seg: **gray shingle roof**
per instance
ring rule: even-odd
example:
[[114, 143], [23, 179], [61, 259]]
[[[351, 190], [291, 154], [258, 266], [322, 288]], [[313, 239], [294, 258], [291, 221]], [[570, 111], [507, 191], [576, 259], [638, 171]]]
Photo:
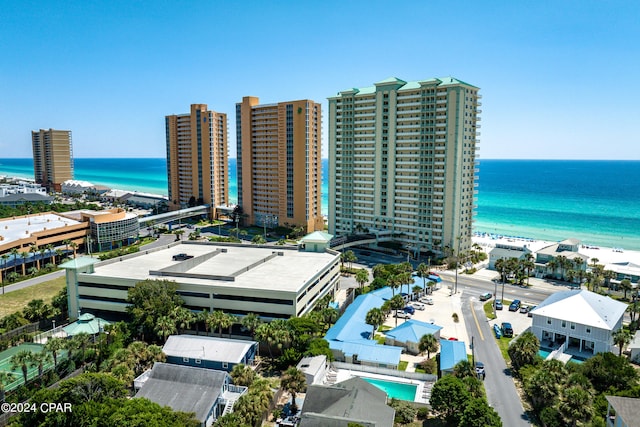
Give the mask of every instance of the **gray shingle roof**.
[[300, 427], [320, 427], [347, 426], [348, 422], [356, 422], [366, 426], [385, 427], [392, 427], [395, 413], [394, 409], [386, 405], [386, 393], [357, 376], [346, 381], [330, 386], [313, 385], [308, 387], [301, 416]]
[[136, 395], [135, 398], [146, 398], [162, 406], [169, 406], [175, 411], [190, 412], [195, 413], [197, 419], [204, 423], [211, 409], [223, 391], [223, 387], [228, 373], [221, 371], [175, 365], [156, 362], [153, 367], [150, 377]]
[[624, 420], [628, 427], [640, 427], [640, 399], [636, 398], [632, 398], [615, 396], [605, 396], [607, 400], [615, 410], [617, 415]]

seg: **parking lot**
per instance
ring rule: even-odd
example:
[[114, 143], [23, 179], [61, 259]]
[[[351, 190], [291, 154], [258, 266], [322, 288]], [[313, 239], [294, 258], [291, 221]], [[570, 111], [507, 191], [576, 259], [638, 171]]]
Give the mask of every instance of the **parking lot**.
[[[514, 312], [509, 311], [509, 300], [507, 300], [502, 310], [496, 310], [497, 319], [489, 321], [492, 328], [495, 323], [500, 327], [502, 322], [507, 322], [511, 323], [514, 333], [514, 337], [520, 334], [532, 325], [532, 318], [526, 313], [522, 313], [518, 310]], [[524, 301], [523, 305], [529, 306], [533, 305], [525, 302]], [[493, 302], [493, 299], [489, 300]]]

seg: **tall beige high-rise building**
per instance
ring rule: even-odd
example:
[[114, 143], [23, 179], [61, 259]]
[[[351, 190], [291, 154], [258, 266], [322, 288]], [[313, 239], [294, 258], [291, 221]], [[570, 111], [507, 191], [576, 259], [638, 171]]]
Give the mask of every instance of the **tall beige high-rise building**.
[[380, 237], [393, 237], [414, 253], [429, 252], [465, 251], [470, 247], [476, 203], [476, 184], [480, 95], [477, 87], [450, 77], [409, 82], [392, 77], [368, 87], [345, 90], [329, 100], [329, 232], [338, 235], [376, 231]]
[[172, 210], [204, 204], [208, 204], [212, 206], [211, 215], [215, 216], [215, 206], [228, 205], [228, 152], [227, 129], [227, 114], [208, 110], [206, 104], [192, 104], [188, 114], [170, 115], [165, 117], [169, 208]]
[[72, 144], [72, 140], [71, 131], [65, 130], [41, 129], [38, 131], [32, 131], [32, 140], [35, 182], [46, 186], [48, 191], [61, 192], [61, 184], [65, 181], [73, 179], [74, 175]]
[[259, 105], [259, 99], [255, 97], [243, 97], [242, 103], [236, 103], [237, 166], [238, 204], [242, 207], [248, 223], [263, 226], [271, 227], [279, 225], [302, 226], [309, 232], [323, 230], [324, 222], [321, 213], [321, 104], [308, 100], [302, 100], [263, 105]]

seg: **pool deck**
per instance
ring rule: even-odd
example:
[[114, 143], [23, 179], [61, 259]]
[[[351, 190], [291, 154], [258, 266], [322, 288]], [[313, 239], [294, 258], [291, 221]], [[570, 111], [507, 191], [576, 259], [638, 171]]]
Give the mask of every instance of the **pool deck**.
[[333, 369], [328, 372], [323, 385], [329, 385], [342, 382], [357, 376], [399, 383], [416, 385], [416, 393], [413, 401], [415, 402], [428, 404], [433, 383], [414, 379], [398, 377], [367, 372], [343, 369]]

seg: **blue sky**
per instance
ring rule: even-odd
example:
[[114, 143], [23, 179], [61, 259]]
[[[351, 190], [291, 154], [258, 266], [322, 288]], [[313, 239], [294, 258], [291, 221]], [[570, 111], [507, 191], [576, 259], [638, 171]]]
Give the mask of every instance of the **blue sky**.
[[[408, 1], [198, 1], [0, 1], [0, 157], [31, 157], [30, 130], [49, 127], [73, 130], [74, 157], [165, 157], [164, 115], [187, 112], [191, 103], [207, 103], [212, 110], [228, 113], [230, 153], [235, 158], [235, 104], [247, 95], [258, 96], [263, 103], [309, 98], [327, 105], [326, 98], [350, 87], [366, 86], [391, 76], [407, 80], [452, 76], [482, 88], [481, 158], [640, 159], [640, 78], [640, 2], [628, 1]], [[323, 142], [326, 150], [327, 112], [325, 108]]]

